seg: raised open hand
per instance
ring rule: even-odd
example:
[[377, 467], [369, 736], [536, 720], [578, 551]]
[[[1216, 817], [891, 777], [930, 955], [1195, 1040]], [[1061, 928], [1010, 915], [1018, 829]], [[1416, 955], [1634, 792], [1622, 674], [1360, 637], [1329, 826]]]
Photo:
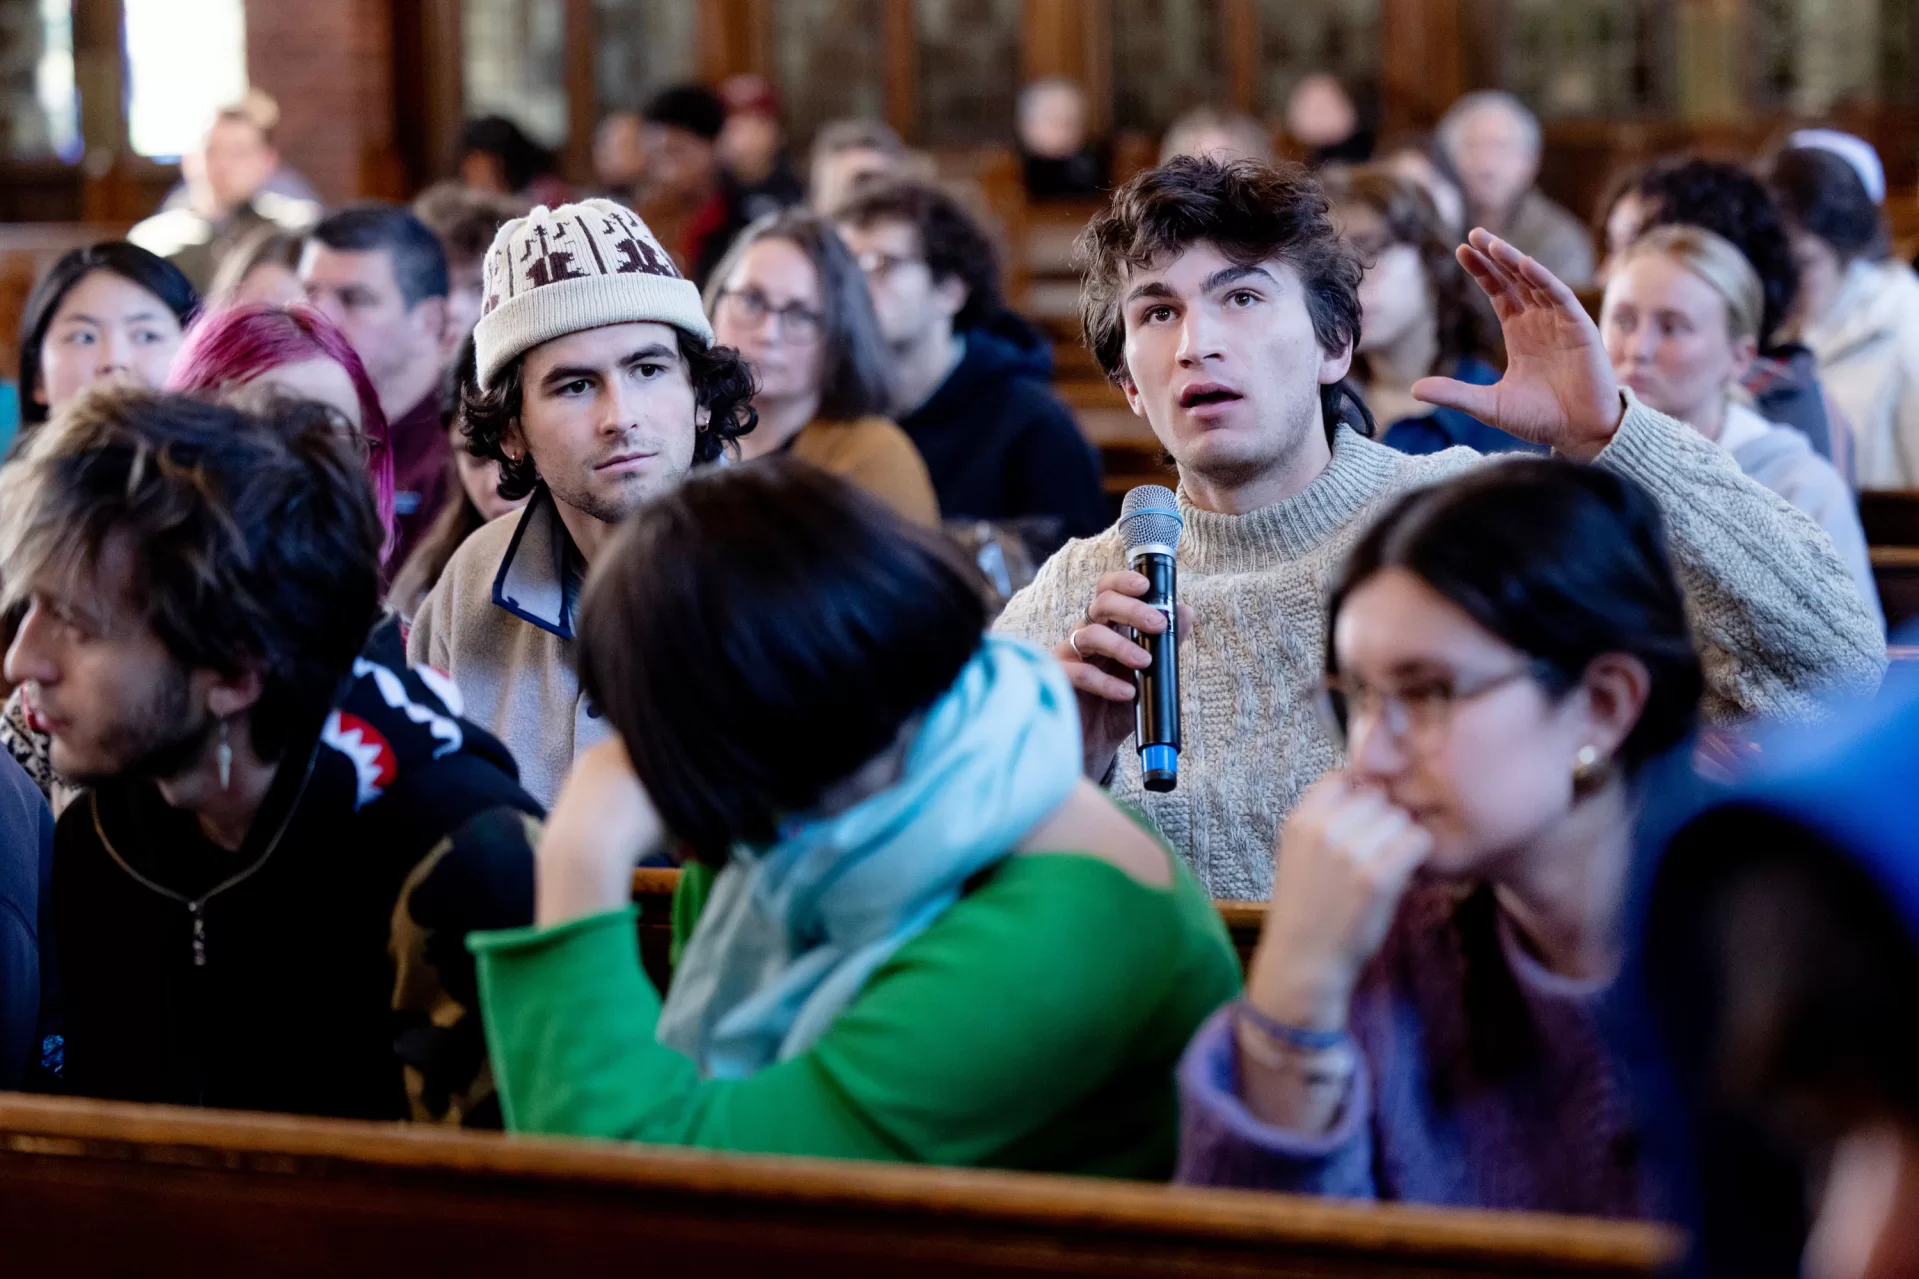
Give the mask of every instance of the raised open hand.
[[1508, 357], [1507, 372], [1495, 386], [1475, 386], [1445, 378], [1423, 378], [1411, 388], [1415, 397], [1430, 404], [1457, 409], [1530, 442], [1543, 444], [1579, 461], [1591, 461], [1608, 444], [1623, 417], [1623, 401], [1600, 334], [1571, 289], [1537, 262], [1483, 229], [1475, 229], [1457, 252], [1459, 261], [1490, 299], [1501, 326]]

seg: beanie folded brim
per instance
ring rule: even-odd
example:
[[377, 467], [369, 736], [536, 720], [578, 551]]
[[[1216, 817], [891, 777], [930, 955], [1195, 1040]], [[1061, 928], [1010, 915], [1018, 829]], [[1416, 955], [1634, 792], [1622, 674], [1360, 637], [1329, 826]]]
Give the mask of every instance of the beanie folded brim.
[[696, 287], [684, 278], [641, 272], [614, 275], [594, 274], [554, 282], [505, 298], [477, 322], [475, 337], [480, 389], [488, 389], [501, 370], [531, 349], [572, 333], [624, 323], [664, 323], [679, 329], [705, 346], [712, 346], [713, 334]]

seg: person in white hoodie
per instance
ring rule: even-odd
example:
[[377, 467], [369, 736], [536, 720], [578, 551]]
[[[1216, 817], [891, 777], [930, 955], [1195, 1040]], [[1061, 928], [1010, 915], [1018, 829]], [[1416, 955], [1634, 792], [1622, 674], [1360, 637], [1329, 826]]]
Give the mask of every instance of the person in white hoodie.
[[1844, 480], [1798, 430], [1768, 421], [1752, 408], [1740, 384], [1756, 354], [1765, 292], [1755, 269], [1731, 242], [1704, 228], [1670, 224], [1645, 233], [1619, 256], [1610, 274], [1599, 325], [1616, 376], [1649, 406], [1684, 422], [1731, 454], [1744, 473], [1806, 513], [1826, 531], [1882, 629], [1884, 621], [1855, 501]]
[[1856, 167], [1842, 156], [1821, 147], [1796, 147], [1782, 152], [1773, 163], [1767, 180], [1785, 215], [1802, 281], [1795, 317], [1798, 340], [1813, 352], [1826, 390], [1853, 426], [1856, 439], [1855, 479], [1863, 490], [1919, 489], [1919, 278], [1908, 264], [1888, 256], [1888, 237], [1882, 213]]

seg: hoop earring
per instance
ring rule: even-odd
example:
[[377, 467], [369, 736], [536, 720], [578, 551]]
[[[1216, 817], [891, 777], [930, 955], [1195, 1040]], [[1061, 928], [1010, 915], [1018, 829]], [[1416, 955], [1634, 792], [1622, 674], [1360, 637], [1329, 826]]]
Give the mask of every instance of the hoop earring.
[[219, 722], [219, 739], [216, 751], [216, 758], [220, 785], [223, 792], [229, 790], [231, 767], [233, 754], [229, 741], [229, 721], [223, 717]]

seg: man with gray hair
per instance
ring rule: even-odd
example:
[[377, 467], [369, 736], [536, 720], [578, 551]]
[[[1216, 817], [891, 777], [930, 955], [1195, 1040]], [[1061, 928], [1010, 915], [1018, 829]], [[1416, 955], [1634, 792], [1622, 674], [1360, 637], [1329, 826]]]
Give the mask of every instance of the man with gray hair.
[[1481, 91], [1465, 95], [1450, 108], [1437, 127], [1437, 140], [1461, 176], [1468, 204], [1468, 226], [1482, 226], [1530, 256], [1575, 290], [1593, 284], [1595, 253], [1591, 238], [1581, 221], [1535, 188], [1543, 146], [1540, 122], [1515, 96], [1501, 91]]

